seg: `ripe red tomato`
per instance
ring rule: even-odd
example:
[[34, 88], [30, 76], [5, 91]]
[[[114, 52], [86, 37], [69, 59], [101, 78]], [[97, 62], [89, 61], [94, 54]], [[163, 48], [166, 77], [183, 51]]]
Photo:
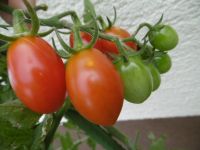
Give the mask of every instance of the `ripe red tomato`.
[[[115, 36], [122, 39], [127, 38], [131, 36], [127, 31], [121, 28], [116, 26], [112, 26], [112, 27], [106, 30], [105, 33], [111, 35]], [[109, 52], [118, 54], [119, 52], [117, 47], [115, 43], [107, 40], [102, 40], [102, 49], [100, 49], [104, 52]], [[133, 49], [137, 50], [137, 45], [133, 42], [126, 42], [126, 45], [132, 48]]]
[[[98, 49], [99, 50], [104, 53], [113, 53], [118, 54], [119, 52], [117, 47], [115, 43], [108, 41], [109, 40], [98, 39], [95, 45], [94, 44], [94, 48]], [[131, 35], [125, 30], [121, 28], [114, 26], [112, 27], [111, 28], [106, 30], [105, 33], [108, 34], [121, 38], [121, 39], [130, 37]], [[91, 40], [92, 39], [90, 34], [89, 34], [85, 32], [81, 32], [81, 37], [83, 41], [84, 44], [88, 44]], [[133, 49], [137, 50], [137, 45], [133, 42], [126, 42], [126, 45], [132, 48]], [[70, 35], [70, 46], [73, 47], [74, 43], [74, 37], [72, 33]]]
[[[3, 2], [13, 8], [18, 9], [26, 9], [24, 4], [23, 1], [24, 0], [4, 0]], [[10, 14], [4, 13], [0, 13], [0, 15], [7, 23], [11, 24], [12, 22], [12, 16]], [[35, 6], [36, 2], [36, 0], [29, 0], [29, 2], [33, 5], [31, 6]]]
[[73, 104], [77, 111], [83, 116], [90, 121], [96, 124], [108, 126], [109, 125], [113, 125], [116, 121], [120, 113], [123, 103], [123, 85], [120, 77], [110, 60], [102, 53], [95, 49], [89, 49], [80, 52], [71, 58], [69, 60], [67, 64], [66, 71], [66, 80], [67, 90]]
[[11, 83], [11, 85], [15, 92], [17, 96], [27, 107], [36, 112], [41, 113], [50, 113], [56, 111], [60, 108], [63, 103], [65, 99], [66, 88], [65, 81], [65, 68], [63, 63], [61, 59], [55, 52], [53, 48], [46, 42], [42, 39], [38, 37], [34, 37], [28, 36], [30, 37], [24, 37], [20, 38], [11, 44], [8, 50], [7, 58], [9, 78]]

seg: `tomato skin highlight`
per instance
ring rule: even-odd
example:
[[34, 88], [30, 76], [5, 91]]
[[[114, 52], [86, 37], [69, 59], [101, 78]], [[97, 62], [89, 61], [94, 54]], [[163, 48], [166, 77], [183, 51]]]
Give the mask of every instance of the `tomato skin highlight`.
[[66, 80], [67, 90], [70, 97], [72, 103], [78, 112], [87, 119], [92, 122], [96, 124], [107, 126], [113, 125], [116, 121], [120, 113], [123, 103], [123, 87], [122, 82], [118, 73], [115, 69], [114, 66], [108, 58], [104, 54], [97, 50], [93, 48], [93, 49], [84, 50], [76, 54], [76, 55], [69, 59], [66, 68]]
[[56, 54], [54, 50], [47, 42], [42, 39], [38, 37], [33, 37], [24, 37], [20, 38], [12, 43], [8, 50], [7, 58], [9, 79], [10, 79], [11, 85], [15, 92], [17, 96], [27, 107], [36, 112], [41, 114], [46, 113], [51, 113], [57, 111], [61, 107], [64, 102], [66, 93], [65, 76], [65, 68], [63, 63], [60, 57]]
[[115, 65], [117, 69], [120, 74], [124, 84], [124, 88], [125, 98], [126, 100], [132, 103], [137, 103], [135, 104], [143, 103], [150, 95], [151, 94], [153, 85], [152, 84], [152, 78], [150, 73], [147, 69], [145, 65], [139, 57], [130, 57], [127, 63], [122, 60], [118, 61]]

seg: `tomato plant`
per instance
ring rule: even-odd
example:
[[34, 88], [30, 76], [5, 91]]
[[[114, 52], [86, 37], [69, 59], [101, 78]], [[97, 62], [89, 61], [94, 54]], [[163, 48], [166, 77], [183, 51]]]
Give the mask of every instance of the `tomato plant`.
[[[81, 136], [75, 141], [71, 138], [70, 133], [63, 134], [59, 137], [64, 149], [77, 149], [81, 143], [87, 142], [93, 150], [96, 148], [96, 143], [100, 144], [104, 149], [113, 150], [138, 149], [138, 136], [132, 141], [114, 127], [103, 127], [112, 125], [116, 122], [122, 108], [124, 98], [130, 102], [138, 104], [143, 102], [150, 96], [151, 92], [157, 90], [161, 81], [160, 74], [168, 71], [171, 66], [171, 60], [169, 56], [165, 51], [172, 49], [178, 44], [178, 36], [175, 30], [171, 26], [163, 25], [162, 18], [154, 25], [147, 23], [141, 23], [132, 35], [127, 30], [123, 29], [115, 24], [117, 17], [116, 9], [114, 7], [114, 17], [110, 16], [106, 16], [107, 24], [104, 20], [104, 16], [96, 14], [93, 4], [88, 0], [84, 0], [84, 9], [83, 18], [80, 18], [76, 12], [72, 10], [59, 13], [55, 15], [44, 18], [38, 17], [37, 12], [38, 10], [46, 11], [48, 7], [44, 4], [35, 5], [36, 0], [0, 0], [0, 15], [11, 25], [5, 24], [0, 24], [0, 30], [14, 31], [13, 35], [7, 35], [0, 33], [0, 116], [1, 123], [0, 138], [0, 149], [52, 149], [52, 145], [55, 133], [63, 117], [69, 121], [63, 126], [75, 129]], [[51, 35], [53, 48], [41, 38], [54, 32], [59, 42], [56, 42], [55, 37]], [[137, 39], [137, 33], [144, 27], [148, 28], [147, 34], [143, 36], [142, 40]], [[163, 146], [163, 140], [156, 141], [153, 135], [150, 136], [154, 141], [152, 149]], [[70, 33], [70, 47], [63, 37], [68, 35]], [[40, 31], [40, 26], [45, 26], [45, 31]], [[82, 129], [87, 136], [82, 137]], [[72, 20], [63, 19], [70, 16]], [[5, 17], [3, 12], [8, 13]], [[113, 60], [108, 60], [107, 56]], [[38, 119], [43, 116], [43, 120]], [[10, 19], [13, 18], [12, 24]], [[129, 51], [132, 47], [133, 51]]]
[[150, 42], [152, 45], [153, 46], [157, 49], [161, 50], [162, 51], [167, 51], [172, 49], [175, 48], [178, 43], [178, 36], [176, 32], [171, 26], [167, 25], [160, 25], [157, 27], [154, 28], [156, 29], [151, 29], [153, 30], [149, 32], [149, 38]]
[[114, 66], [108, 58], [104, 54], [99, 51], [95, 49], [89, 49], [80, 52], [71, 58], [69, 60], [66, 67], [66, 80], [67, 90], [70, 97], [72, 103], [79, 113], [92, 122], [96, 124], [105, 125], [111, 125], [115, 123], [118, 117], [122, 107], [123, 101], [123, 87], [122, 82], [119, 75], [115, 69]]
[[53, 48], [46, 42], [42, 39], [38, 37], [33, 37], [22, 37], [15, 41], [11, 44], [8, 50], [7, 58], [9, 79], [10, 79], [11, 85], [15, 92], [17, 96], [27, 107], [36, 112], [41, 113], [51, 113], [56, 111], [60, 108], [63, 103], [65, 99], [66, 90], [65, 81], [65, 70], [64, 65], [62, 61], [55, 52]]
[[128, 62], [124, 62], [124, 60], [119, 61], [116, 63], [116, 67], [120, 74], [124, 84], [125, 98], [128, 101], [134, 103], [141, 103], [145, 101], [150, 95], [152, 91], [152, 80], [150, 72], [147, 69], [142, 61], [139, 57], [131, 57], [133, 58], [129, 58]]
[[154, 63], [157, 68], [161, 74], [165, 73], [169, 71], [172, 65], [171, 59], [169, 55], [168, 54], [164, 54], [161, 56], [155, 57], [154, 59]]

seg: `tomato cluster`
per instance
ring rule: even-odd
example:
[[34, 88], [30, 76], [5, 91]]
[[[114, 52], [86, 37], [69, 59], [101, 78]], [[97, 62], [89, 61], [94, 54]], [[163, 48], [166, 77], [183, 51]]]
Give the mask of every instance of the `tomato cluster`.
[[[63, 104], [68, 94], [71, 102], [76, 110], [83, 116], [90, 121], [96, 124], [108, 126], [115, 123], [122, 109], [124, 98], [129, 102], [137, 104], [144, 102], [151, 94], [151, 93], [159, 88], [161, 81], [160, 74], [166, 73], [171, 67], [171, 60], [166, 51], [173, 49], [178, 44], [178, 36], [175, 30], [170, 25], [164, 25], [158, 24], [151, 28], [145, 38], [148, 38], [149, 45], [139, 43], [134, 36], [136, 35], [131, 36], [126, 30], [116, 26], [109, 26], [104, 30], [100, 30], [101, 34], [112, 36], [112, 40], [99, 36], [91, 48], [82, 48], [96, 38], [89, 33], [79, 30], [74, 32], [75, 25], [70, 35], [70, 44], [72, 52], [66, 51], [71, 54], [65, 66], [61, 58], [49, 44], [36, 34], [31, 32], [27, 37], [26, 33], [10, 44], [7, 55], [8, 72], [11, 85], [17, 96], [27, 107], [36, 112], [41, 113], [51, 113], [57, 111]], [[81, 49], [73, 46], [77, 44], [74, 35], [76, 35], [80, 33], [81, 46], [83, 42], [84, 44]], [[37, 29], [37, 20], [32, 29]], [[88, 29], [94, 32], [94, 27]], [[112, 59], [110, 54], [116, 55]], [[66, 43], [62, 43], [63, 49]], [[33, 13], [32, 18], [37, 16]], [[96, 31], [98, 35], [99, 28]]]
[[[115, 123], [120, 113], [123, 103], [124, 98], [128, 101], [136, 104], [144, 102], [151, 94], [151, 92], [157, 90], [161, 82], [160, 73], [165, 73], [171, 68], [171, 60], [168, 54], [165, 53], [162, 55], [154, 57], [151, 62], [145, 62], [141, 56], [130, 56], [126, 58], [123, 57], [113, 64], [111, 60], [103, 54], [110, 53], [119, 54], [119, 51], [115, 43], [101, 39], [98, 39], [93, 48], [83, 50], [77, 53], [69, 59], [65, 68], [61, 59], [50, 45], [41, 38], [33, 36], [29, 36], [20, 38], [11, 44], [8, 51], [8, 71], [11, 84], [16, 94], [25, 105], [34, 111], [40, 113], [49, 113], [57, 111], [63, 105], [67, 92], [73, 105], [79, 112], [82, 115], [93, 123], [104, 125], [111, 125]], [[127, 31], [117, 27], [112, 27], [111, 29], [104, 32], [107, 34], [111, 34], [120, 38], [130, 37]], [[91, 35], [82, 31], [81, 36], [84, 42], [87, 43], [91, 41]], [[133, 42], [128, 42], [124, 44], [136, 50], [138, 46]], [[154, 39], [158, 40], [158, 33], [151, 33], [150, 39], [154, 35]], [[74, 43], [73, 33], [70, 36], [70, 43], [72, 47]], [[162, 37], [159, 42], [164, 43]], [[158, 43], [154, 43], [155, 47], [159, 45]], [[170, 39], [164, 38], [165, 41]], [[169, 48], [162, 49], [163, 51]]]

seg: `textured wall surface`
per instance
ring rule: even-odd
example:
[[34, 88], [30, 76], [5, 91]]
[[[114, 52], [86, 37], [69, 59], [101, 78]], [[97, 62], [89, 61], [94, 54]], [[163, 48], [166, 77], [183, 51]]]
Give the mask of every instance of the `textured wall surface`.
[[[162, 83], [160, 88], [156, 92], [155, 91], [147, 101], [139, 105], [132, 104], [125, 102], [120, 118], [122, 120], [133, 119], [156, 118], [200, 115], [200, 43], [200, 0], [164, 0], [166, 1], [158, 0], [151, 1], [147, 0], [134, 1], [132, 0], [93, 0], [93, 2], [96, 6], [98, 14], [113, 16], [112, 6], [117, 7], [118, 19], [116, 24], [121, 26], [133, 33], [139, 24], [143, 22], [148, 22], [153, 23], [158, 20], [162, 13], [164, 13], [164, 22], [172, 25], [177, 31], [180, 37], [180, 42], [178, 46], [175, 50], [170, 52], [173, 62], [173, 66], [170, 72], [162, 76]], [[41, 17], [47, 17], [48, 15], [52, 15], [65, 10], [75, 9], [81, 16], [83, 9], [83, 5], [81, 0], [38, 0], [39, 3], [49, 3], [49, 11], [44, 13], [39, 12]]]

